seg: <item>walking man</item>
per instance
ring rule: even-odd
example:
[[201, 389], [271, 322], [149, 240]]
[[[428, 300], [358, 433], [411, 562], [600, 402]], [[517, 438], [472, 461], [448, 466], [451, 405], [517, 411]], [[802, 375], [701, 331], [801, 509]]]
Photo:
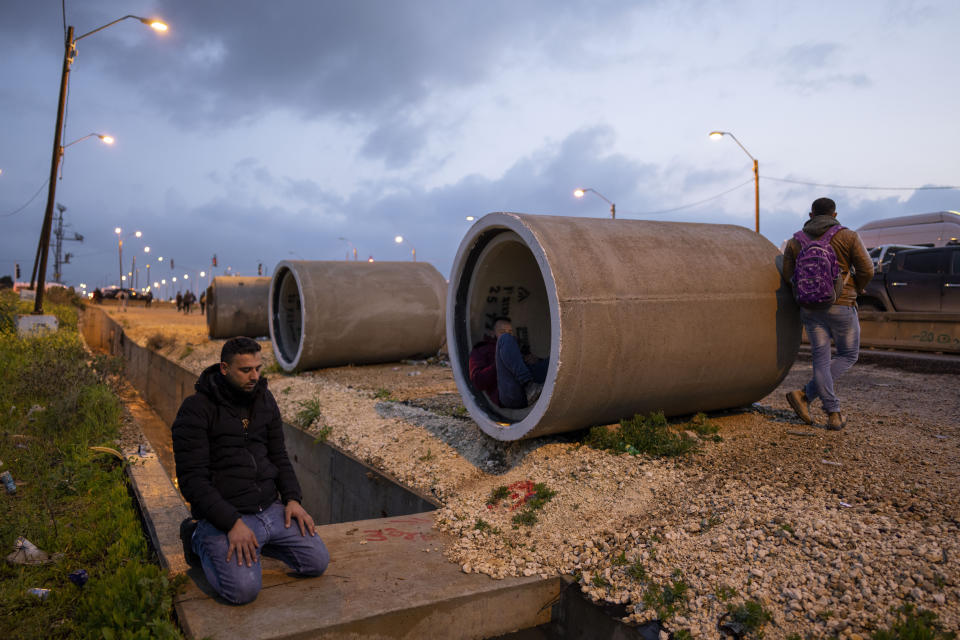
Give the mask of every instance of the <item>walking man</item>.
[[[784, 251], [783, 277], [792, 283], [795, 296], [800, 304], [801, 321], [805, 329], [811, 346], [813, 365], [813, 377], [804, 388], [786, 393], [786, 399], [799, 418], [810, 425], [814, 423], [810, 413], [810, 403], [819, 398], [828, 417], [827, 429], [840, 430], [846, 425], [835, 390], [835, 381], [858, 360], [860, 328], [856, 302], [858, 292], [862, 292], [874, 275], [873, 263], [857, 233], [839, 224], [835, 202], [829, 198], [819, 198], [812, 203], [809, 219], [788, 243]], [[831, 355], [831, 338], [836, 346], [836, 357]]]
[[279, 407], [260, 374], [262, 363], [259, 344], [248, 337], [229, 339], [222, 348], [221, 362], [205, 369], [194, 386], [197, 392], [184, 400], [171, 428], [177, 476], [180, 489], [198, 523], [188, 519], [180, 526], [185, 556], [192, 567], [200, 564], [210, 584], [227, 602], [242, 604], [255, 600], [262, 584], [261, 554], [280, 559], [300, 575], [319, 576], [326, 568], [330, 558], [323, 542], [317, 534], [313, 520], [301, 505], [301, 490], [285, 448]]

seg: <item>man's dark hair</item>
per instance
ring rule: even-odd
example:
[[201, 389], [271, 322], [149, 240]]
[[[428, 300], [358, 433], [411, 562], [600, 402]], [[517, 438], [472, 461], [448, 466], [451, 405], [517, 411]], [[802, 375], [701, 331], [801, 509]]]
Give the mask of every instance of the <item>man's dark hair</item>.
[[811, 208], [811, 216], [828, 215], [833, 215], [836, 211], [836, 205], [835, 201], [829, 198], [823, 197], [824, 198], [819, 198], [812, 203]]
[[221, 361], [230, 365], [234, 356], [240, 354], [253, 354], [261, 351], [261, 347], [254, 339], [247, 337], [236, 337], [228, 340], [224, 345], [221, 351]]

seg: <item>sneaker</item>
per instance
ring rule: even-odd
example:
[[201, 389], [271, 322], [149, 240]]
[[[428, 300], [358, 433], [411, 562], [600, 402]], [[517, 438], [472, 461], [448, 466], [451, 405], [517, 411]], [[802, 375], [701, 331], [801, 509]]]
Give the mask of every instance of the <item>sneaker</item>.
[[846, 426], [847, 422], [845, 418], [843, 418], [840, 412], [830, 412], [828, 415], [828, 421], [826, 427], [829, 430], [838, 431], [842, 429]]
[[808, 424], [813, 424], [813, 420], [810, 413], [809, 406], [809, 402], [803, 390], [796, 390], [786, 394], [786, 398], [791, 407], [799, 418]]
[[191, 518], [187, 518], [181, 522], [179, 535], [182, 543], [184, 557], [187, 563], [191, 567], [197, 567], [201, 566], [201, 561], [198, 555], [192, 549], [192, 538], [197, 526], [197, 521]]
[[524, 388], [527, 402], [527, 406], [532, 406], [539, 398], [543, 388], [542, 384], [535, 382], [529, 382]]

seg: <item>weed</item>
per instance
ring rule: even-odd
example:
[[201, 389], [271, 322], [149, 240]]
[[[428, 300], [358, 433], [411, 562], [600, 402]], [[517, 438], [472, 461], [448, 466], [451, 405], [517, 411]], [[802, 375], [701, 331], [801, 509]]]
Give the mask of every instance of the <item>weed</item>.
[[957, 636], [956, 632], [947, 632], [939, 623], [936, 614], [928, 610], [916, 609], [912, 603], [906, 603], [900, 607], [893, 609], [896, 619], [888, 630], [878, 630], [871, 635], [871, 640], [954, 640]]
[[646, 571], [639, 558], [626, 570], [627, 575], [639, 582], [646, 581], [647, 577]]
[[674, 580], [664, 585], [649, 583], [643, 597], [643, 602], [648, 609], [655, 609], [660, 619], [668, 619], [684, 606], [689, 587], [683, 579], [675, 575]]
[[591, 583], [595, 586], [601, 588], [610, 586], [610, 582], [600, 573], [596, 573], [592, 576]]
[[556, 491], [550, 489], [543, 483], [538, 483], [533, 486], [534, 491], [532, 496], [528, 498], [524, 510], [518, 513], [512, 518], [512, 522], [516, 525], [524, 525], [531, 526], [537, 522], [538, 518], [536, 512], [542, 509], [552, 498], [556, 496]]
[[428, 448], [426, 454], [420, 457], [419, 461], [423, 462], [427, 462], [432, 460], [434, 459], [434, 455], [432, 454], [432, 450]]
[[736, 589], [726, 585], [720, 585], [715, 589], [714, 593], [717, 598], [719, 602], [725, 602], [731, 599], [737, 595]]
[[690, 631], [685, 629], [676, 630], [672, 635], [673, 640], [692, 640], [693, 637]]
[[760, 602], [753, 600], [749, 600], [740, 605], [729, 604], [727, 608], [731, 622], [741, 625], [747, 634], [760, 634], [763, 628], [771, 619], [771, 614], [765, 610]]
[[794, 528], [789, 523], [785, 523], [780, 526], [782, 530], [792, 534], [793, 532], [794, 534]]
[[833, 611], [828, 609], [816, 613], [817, 618], [823, 621], [828, 621], [833, 615]]
[[317, 444], [328, 441], [329, 437], [332, 432], [332, 427], [329, 425], [324, 425], [316, 431], [316, 434], [313, 443]]
[[595, 427], [591, 429], [584, 443], [593, 448], [612, 451], [618, 453], [642, 454], [654, 457], [667, 457], [684, 455], [696, 450], [700, 443], [695, 439], [684, 437], [672, 431], [662, 411], [646, 417], [638, 414], [632, 418], [622, 420], [619, 426], [613, 429], [602, 427]]
[[621, 551], [620, 554], [615, 557], [610, 563], [614, 566], [623, 566], [629, 564], [624, 551]]
[[319, 397], [312, 398], [314, 399], [299, 402], [298, 405], [302, 408], [297, 413], [294, 421], [297, 426], [304, 430], [308, 430], [312, 425], [322, 414]]
[[388, 401], [392, 400], [392, 396], [391, 391], [385, 388], [378, 388], [374, 393], [373, 397], [376, 399], [380, 399]]
[[717, 434], [719, 431], [719, 427], [709, 422], [706, 415], [703, 413], [697, 413], [692, 419], [689, 424], [689, 429], [701, 436], [705, 436]]
[[293, 388], [288, 386], [281, 390], [280, 393], [284, 395], [288, 395], [291, 391], [292, 389]]
[[487, 501], [487, 505], [497, 505], [500, 501], [509, 497], [511, 493], [507, 486], [501, 485], [492, 490], [490, 496]]
[[146, 343], [147, 348], [154, 351], [159, 351], [173, 342], [173, 339], [163, 333], [157, 332], [148, 337]]
[[187, 357], [194, 351], [194, 347], [188, 344], [183, 350], [179, 356], [179, 360], [183, 360]]
[[499, 534], [500, 532], [499, 528], [494, 527], [482, 519], [478, 517], [474, 525], [474, 529], [483, 532], [488, 532], [494, 534]]
[[455, 417], [466, 417], [468, 414], [467, 408], [461, 404], [460, 406], [453, 410], [452, 415]]

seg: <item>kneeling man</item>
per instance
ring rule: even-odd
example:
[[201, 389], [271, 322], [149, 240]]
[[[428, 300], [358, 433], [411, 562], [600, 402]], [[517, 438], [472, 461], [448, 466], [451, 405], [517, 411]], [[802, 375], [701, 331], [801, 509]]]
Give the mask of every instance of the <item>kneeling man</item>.
[[300, 504], [301, 491], [285, 448], [279, 407], [260, 374], [262, 363], [259, 344], [248, 337], [228, 339], [221, 352], [221, 362], [206, 368], [195, 384], [196, 393], [185, 399], [172, 426], [172, 434], [178, 484], [198, 523], [185, 522], [181, 529], [185, 554], [192, 565], [199, 562], [210, 584], [224, 599], [237, 605], [255, 600], [262, 584], [261, 554], [280, 559], [300, 575], [320, 576], [329, 564], [328, 550], [316, 532], [313, 520]]

